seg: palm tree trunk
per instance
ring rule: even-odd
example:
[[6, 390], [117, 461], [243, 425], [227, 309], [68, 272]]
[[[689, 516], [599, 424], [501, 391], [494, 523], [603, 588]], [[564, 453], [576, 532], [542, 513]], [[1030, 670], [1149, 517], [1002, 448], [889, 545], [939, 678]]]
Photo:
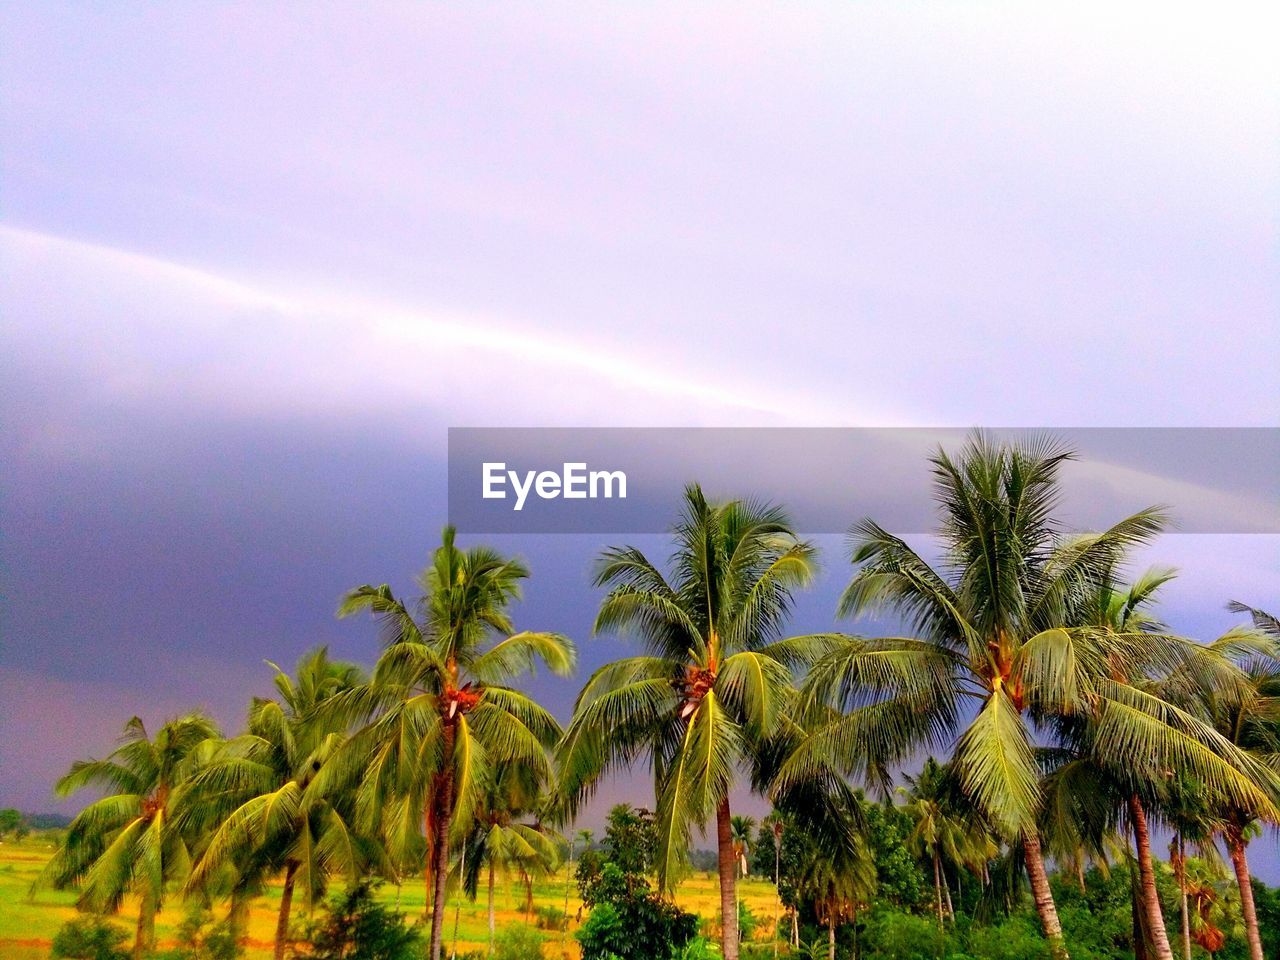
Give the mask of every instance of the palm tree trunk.
[[566, 863], [566, 879], [562, 928], [561, 933], [561, 951], [563, 955], [569, 924], [569, 917], [568, 910], [571, 887], [573, 855], [574, 855], [575, 839], [571, 836]]
[[447, 896], [449, 837], [453, 808], [453, 769], [456, 729], [452, 723], [446, 723], [443, 730], [442, 770], [436, 798], [436, 811], [433, 865], [434, 894], [431, 919], [429, 955], [430, 960], [440, 960], [442, 953], [443, 925]]
[[737, 860], [733, 849], [730, 807], [727, 796], [718, 805], [716, 814], [718, 850], [718, 865], [721, 900], [722, 924], [722, 951], [724, 960], [738, 960], [739, 950], [738, 919], [736, 909], [736, 884]]
[[141, 901], [136, 929], [134, 946], [132, 955], [134, 960], [140, 960], [154, 947], [155, 933], [155, 922], [156, 908], [154, 899], [150, 896], [144, 894]]
[[1033, 895], [1033, 900], [1054, 960], [1069, 960], [1069, 954], [1066, 946], [1046, 872], [1039, 837], [1033, 833], [1025, 833], [1022, 838], [1026, 867]]
[[1176, 846], [1178, 857], [1177, 881], [1179, 886], [1180, 900], [1180, 920], [1183, 955], [1183, 960], [1191, 960], [1191, 938], [1189, 916], [1189, 909], [1186, 877], [1185, 840], [1181, 833], [1177, 833]]
[[1240, 890], [1241, 909], [1246, 928], [1251, 960], [1263, 960], [1264, 956], [1260, 935], [1250, 873], [1246, 853], [1246, 843], [1240, 830], [1233, 828], [1226, 833], [1226, 841]]
[[775, 831], [774, 837], [775, 849], [775, 873], [774, 877], [775, 889], [775, 927], [773, 939], [773, 955], [776, 960], [778, 953], [778, 942], [780, 938], [780, 932], [782, 917], [782, 908], [780, 890], [780, 848], [781, 838]]
[[935, 851], [932, 858], [933, 864], [933, 874], [935, 890], [935, 896], [937, 919], [940, 933], [944, 924], [942, 889], [941, 882], [940, 859], [937, 852]]
[[278, 915], [274, 946], [274, 960], [283, 960], [286, 945], [288, 939], [291, 907], [294, 889], [295, 876], [299, 866], [296, 862], [290, 861], [287, 866]]
[[1130, 796], [1128, 803], [1137, 853], [1139, 876], [1139, 887], [1143, 909], [1146, 917], [1153, 950], [1156, 960], [1174, 960], [1165, 925], [1157, 888], [1147, 822], [1141, 800], [1135, 794]]
[[836, 932], [834, 916], [829, 914], [827, 923], [828, 929], [828, 960], [835, 960], [836, 954]]
[[1147, 929], [1149, 925], [1146, 920], [1145, 913], [1140, 907], [1141, 898], [1135, 864], [1131, 861], [1129, 865], [1131, 892], [1131, 910], [1135, 960], [1149, 960], [1149, 951], [1150, 937]]
[[955, 913], [949, 883], [946, 878], [944, 869], [943, 874], [943, 888], [946, 913], [948, 919], [954, 926], [955, 920]]
[[451, 956], [456, 958], [457, 952], [460, 912], [466, 873], [466, 849], [465, 842], [460, 855], [459, 884], [455, 901], [455, 912], [451, 951]]
[[488, 868], [488, 921], [489, 943], [489, 956], [493, 953], [495, 941], [495, 869], [494, 864], [491, 859]]

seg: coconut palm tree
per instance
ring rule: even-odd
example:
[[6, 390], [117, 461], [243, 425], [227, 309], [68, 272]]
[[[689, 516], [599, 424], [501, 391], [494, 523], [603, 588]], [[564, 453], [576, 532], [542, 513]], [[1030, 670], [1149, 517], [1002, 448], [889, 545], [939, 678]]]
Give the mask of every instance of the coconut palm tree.
[[785, 818], [779, 810], [773, 809], [764, 819], [761, 824], [760, 837], [768, 836], [774, 853], [774, 872], [772, 877], [775, 888], [774, 923], [775, 927], [773, 950], [774, 957], [777, 957], [780, 926], [782, 915], [781, 890], [781, 861], [782, 839], [785, 828]]
[[795, 590], [809, 583], [814, 571], [814, 547], [796, 537], [785, 514], [779, 507], [736, 500], [713, 505], [696, 484], [686, 488], [682, 513], [674, 529], [675, 549], [666, 574], [635, 547], [607, 549], [597, 565], [595, 583], [609, 589], [596, 618], [595, 632], [634, 631], [646, 645], [647, 655], [623, 659], [596, 670], [583, 689], [559, 750], [563, 794], [573, 803], [589, 794], [601, 774], [647, 754], [655, 778], [660, 839], [657, 860], [659, 885], [669, 891], [690, 845], [692, 829], [714, 821], [718, 850], [723, 952], [726, 960], [737, 959], [736, 871], [729, 793], [740, 771], [751, 769], [758, 745], [785, 727], [790, 688], [790, 663], [813, 643], [803, 638], [779, 640]]
[[525, 913], [532, 912], [532, 880], [536, 877], [553, 873], [560, 864], [559, 837], [537, 819], [537, 812], [544, 804], [543, 785], [537, 772], [530, 767], [511, 765], [496, 771], [485, 792], [484, 801], [475, 814], [473, 827], [465, 845], [465, 870], [461, 871], [466, 892], [473, 901], [477, 895], [481, 875], [487, 872], [487, 909], [489, 936], [489, 953], [493, 951], [496, 928], [495, 905], [496, 876], [499, 872], [518, 875], [525, 883]]
[[[1210, 647], [1237, 663], [1248, 679], [1236, 696], [1215, 695], [1213, 690], [1193, 690], [1205, 713], [1219, 733], [1237, 747], [1273, 766], [1280, 753], [1280, 651], [1280, 620], [1265, 612], [1233, 600], [1228, 606], [1231, 611], [1250, 615], [1253, 630], [1232, 630], [1214, 642]], [[1245, 804], [1228, 800], [1218, 809], [1219, 829], [1227, 848], [1239, 888], [1241, 911], [1249, 944], [1251, 960], [1262, 960], [1264, 953], [1257, 917], [1247, 856], [1248, 841], [1259, 818], [1275, 821], [1274, 815]]]
[[753, 847], [756, 820], [750, 816], [734, 815], [731, 819], [731, 833], [733, 848], [740, 872], [741, 877], [745, 878], [748, 874], [748, 857]]
[[[1252, 815], [1269, 815], [1270, 804], [1256, 806], [1228, 797], [1206, 786], [1216, 778], [1203, 768], [1202, 757], [1182, 756], [1159, 776], [1151, 776], [1152, 771], [1105, 753], [1097, 753], [1091, 761], [1103, 769], [1108, 787], [1120, 789], [1129, 828], [1133, 834], [1141, 902], [1155, 955], [1168, 960], [1172, 957], [1157, 889], [1147, 821], [1149, 812], [1173, 827], [1182, 843], [1189, 834], [1207, 844], [1202, 816], [1188, 816], [1196, 807], [1212, 810], [1222, 805], [1234, 810], [1249, 809]], [[1257, 637], [1247, 631], [1234, 631], [1203, 647], [1188, 647], [1189, 654], [1166, 672], [1149, 676], [1115, 674], [1120, 680], [1172, 704], [1184, 706], [1197, 720], [1212, 716], [1204, 704], [1241, 704], [1250, 695], [1248, 676], [1233, 663], [1241, 655], [1258, 653]], [[1149, 634], [1177, 647], [1186, 642], [1169, 637], [1165, 627], [1151, 610], [1160, 589], [1177, 574], [1169, 568], [1150, 568], [1127, 587], [1113, 586], [1110, 571], [1089, 602], [1094, 624], [1120, 635]], [[1263, 764], [1241, 764], [1272, 793], [1275, 789]], [[1187, 949], [1188, 912], [1183, 905], [1184, 953]], [[1179, 848], [1178, 863], [1185, 862], [1185, 850]], [[1237, 759], [1248, 760], [1247, 754], [1238, 750]], [[1229, 736], [1220, 739], [1234, 747]]]
[[572, 642], [556, 633], [515, 632], [508, 612], [529, 572], [523, 564], [485, 547], [458, 548], [453, 527], [446, 527], [431, 564], [418, 579], [422, 594], [412, 610], [386, 586], [361, 586], [347, 595], [338, 612], [341, 617], [368, 610], [380, 620], [387, 644], [367, 685], [340, 699], [343, 717], [364, 722], [321, 773], [320, 780], [329, 790], [356, 784], [356, 810], [364, 827], [379, 829], [393, 857], [398, 860], [423, 837], [426, 851], [424, 873], [430, 891], [430, 960], [440, 960], [447, 892], [450, 843], [466, 837], [492, 774], [506, 764], [526, 765], [545, 778], [551, 773], [547, 751], [560, 738], [561, 728], [548, 711], [504, 682], [540, 663], [561, 676], [570, 673], [576, 660]]
[[935, 890], [935, 906], [939, 927], [943, 925], [945, 916], [955, 917], [945, 870], [950, 867], [980, 871], [999, 854], [999, 849], [971, 810], [961, 808], [954, 778], [949, 770], [928, 756], [918, 776], [906, 776], [908, 787], [904, 809], [914, 824], [906, 842], [911, 851], [931, 865]]
[[282, 960], [288, 941], [290, 917], [296, 888], [304, 890], [309, 911], [323, 894], [329, 875], [341, 872], [355, 880], [361, 867], [383, 860], [377, 845], [363, 838], [351, 825], [350, 799], [313, 789], [316, 774], [345, 741], [346, 727], [323, 708], [331, 699], [356, 689], [366, 678], [356, 665], [329, 660], [327, 648], [319, 648], [300, 658], [295, 679], [273, 664], [279, 700], [255, 698], [250, 707], [246, 733], [222, 745], [216, 757], [192, 778], [190, 802], [184, 804], [183, 818], [208, 837], [188, 880], [187, 890], [208, 889], [221, 880], [230, 885], [234, 895], [261, 889], [265, 877], [284, 875], [274, 943], [274, 960]]
[[175, 796], [218, 740], [218, 729], [208, 717], [194, 713], [165, 723], [150, 737], [142, 720], [134, 716], [125, 726], [121, 745], [103, 760], [77, 761], [54, 789], [63, 797], [87, 787], [103, 788], [110, 794], [86, 807], [69, 825], [66, 837], [37, 882], [60, 888], [80, 887], [79, 906], [86, 909], [115, 912], [126, 894], [136, 894], [140, 902], [133, 952], [134, 960], [140, 960], [154, 945], [155, 918], [171, 885], [184, 877], [190, 866], [189, 845], [172, 817]]
[[1151, 541], [1166, 525], [1164, 513], [1156, 507], [1140, 511], [1100, 533], [1066, 537], [1054, 515], [1060, 496], [1059, 472], [1073, 454], [1049, 437], [1002, 445], [978, 432], [955, 459], [941, 449], [930, 459], [942, 522], [939, 535], [942, 564], [935, 568], [905, 542], [869, 519], [852, 530], [855, 574], [839, 605], [841, 616], [888, 610], [905, 617], [916, 636], [878, 639], [847, 638], [814, 666], [805, 687], [806, 703], [842, 709], [846, 715], [822, 728], [788, 760], [784, 781], [809, 776], [816, 762], [843, 764], [848, 771], [875, 779], [922, 747], [952, 746], [952, 764], [963, 791], [992, 829], [1021, 848], [1037, 911], [1054, 957], [1068, 954], [1046, 873], [1037, 822], [1042, 792], [1033, 739], [1034, 725], [1056, 716], [1092, 711], [1097, 717], [1095, 749], [1145, 772], [1192, 754], [1210, 766], [1211, 786], [1252, 802], [1261, 798], [1259, 788], [1222, 757], [1223, 741], [1182, 711], [1122, 680], [1191, 657], [1185, 645], [1140, 633], [1122, 633], [1080, 622], [1080, 608], [1130, 551]]
[[1217, 825], [1202, 792], [1193, 780], [1179, 775], [1168, 784], [1167, 796], [1162, 806], [1164, 820], [1173, 832], [1169, 847], [1169, 861], [1178, 887], [1180, 906], [1180, 928], [1183, 959], [1191, 960], [1192, 924], [1190, 901], [1195, 880], [1188, 869], [1191, 864], [1187, 851], [1189, 844], [1195, 848], [1201, 862], [1212, 864], [1220, 875], [1222, 871], [1220, 855], [1214, 843]]
[[801, 897], [812, 902], [817, 920], [827, 927], [827, 960], [835, 960], [837, 928], [843, 923], [854, 920], [859, 909], [870, 904], [877, 888], [877, 875], [875, 863], [869, 849], [856, 830], [851, 830], [852, 841], [832, 848], [811, 842], [805, 844], [797, 891]]

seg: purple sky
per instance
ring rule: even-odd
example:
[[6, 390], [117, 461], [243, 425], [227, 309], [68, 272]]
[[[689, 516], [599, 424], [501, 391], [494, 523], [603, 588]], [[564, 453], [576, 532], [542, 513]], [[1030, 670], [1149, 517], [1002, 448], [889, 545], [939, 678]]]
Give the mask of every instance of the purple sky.
[[[1261, 4], [1209, 8], [921, 5], [481, 7], [49, 3], [0, 6], [0, 318], [3, 620], [0, 624], [0, 804], [55, 809], [48, 786], [73, 758], [106, 750], [130, 713], [154, 719], [202, 704], [233, 727], [250, 692], [267, 692], [266, 658], [288, 663], [316, 642], [367, 660], [376, 650], [371, 627], [331, 617], [341, 591], [365, 580], [407, 586], [443, 523], [445, 428], [486, 425], [1275, 425], [1279, 423], [1280, 71], [1272, 43], [1280, 20]], [[1221, 608], [1228, 596], [1277, 608], [1280, 537], [1169, 537], [1151, 557], [1184, 567], [1166, 614], [1183, 629], [1207, 637], [1234, 622]], [[499, 544], [527, 556], [536, 571], [519, 619], [574, 635], [592, 666], [622, 647], [586, 637], [595, 598], [584, 577], [598, 538], [511, 538]], [[824, 582], [801, 606], [801, 626], [825, 627], [845, 571], [831, 539]], [[541, 680], [535, 687], [565, 714], [577, 682]]]

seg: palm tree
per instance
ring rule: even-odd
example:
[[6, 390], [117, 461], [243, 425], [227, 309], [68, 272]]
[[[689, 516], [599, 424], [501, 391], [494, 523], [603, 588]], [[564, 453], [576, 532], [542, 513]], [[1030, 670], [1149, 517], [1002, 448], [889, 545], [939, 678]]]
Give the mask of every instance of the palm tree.
[[929, 756], [918, 775], [905, 777], [909, 788], [905, 811], [914, 824], [906, 842], [911, 851], [931, 865], [935, 890], [935, 905], [939, 928], [944, 924], [944, 912], [955, 920], [946, 873], [947, 866], [980, 870], [1000, 852], [987, 832], [969, 810], [960, 809], [955, 782], [951, 772]]
[[103, 760], [77, 761], [54, 789], [63, 797], [89, 786], [104, 788], [111, 794], [87, 806], [70, 824], [65, 839], [37, 882], [61, 889], [78, 884], [81, 890], [78, 905], [85, 909], [115, 912], [127, 892], [137, 894], [140, 903], [132, 957], [138, 960], [154, 945], [155, 918], [162, 906], [167, 886], [183, 877], [190, 865], [189, 845], [171, 816], [176, 794], [219, 736], [213, 721], [196, 713], [164, 723], [151, 738], [142, 720], [134, 716], [125, 726], [121, 745]]
[[646, 644], [648, 654], [616, 661], [597, 670], [583, 688], [559, 752], [563, 794], [573, 802], [588, 795], [601, 774], [647, 753], [655, 779], [660, 840], [657, 858], [659, 886], [671, 889], [690, 843], [692, 828], [714, 820], [718, 850], [723, 952], [726, 960], [737, 959], [736, 871], [729, 793], [740, 769], [751, 769], [759, 744], [783, 728], [790, 689], [789, 663], [809, 645], [805, 639], [779, 640], [795, 589], [808, 584], [814, 572], [814, 547], [796, 537], [784, 512], [777, 507], [735, 500], [720, 504], [709, 503], [696, 484], [685, 490], [683, 512], [674, 529], [675, 549], [667, 576], [635, 547], [607, 549], [599, 561], [594, 582], [609, 589], [596, 618], [595, 631], [634, 630]]
[[[1232, 612], [1249, 614], [1258, 637], [1239, 630], [1231, 631], [1212, 645], [1236, 660], [1248, 678], [1239, 697], [1204, 697], [1205, 710], [1216, 729], [1234, 745], [1270, 764], [1280, 752], [1280, 719], [1276, 707], [1280, 691], [1280, 620], [1266, 612], [1233, 600], [1228, 606]], [[1264, 953], [1257, 917], [1246, 850], [1250, 834], [1258, 817], [1258, 811], [1242, 804], [1227, 804], [1220, 829], [1228, 850], [1239, 888], [1241, 909], [1252, 960], [1262, 960]]]
[[774, 920], [775, 928], [773, 950], [775, 959], [778, 952], [778, 932], [782, 917], [781, 888], [781, 859], [782, 839], [785, 828], [784, 817], [778, 810], [774, 809], [763, 820], [761, 826], [761, 837], [768, 835], [771, 840], [774, 852], [775, 868], [773, 876], [773, 882], [775, 886], [775, 912]]
[[565, 863], [566, 872], [563, 917], [563, 925], [561, 933], [561, 949], [563, 954], [565, 941], [569, 927], [569, 904], [572, 887], [575, 847], [578, 842], [582, 843], [584, 852], [590, 850], [593, 839], [593, 831], [585, 828], [570, 836], [569, 845]]
[[263, 878], [283, 873], [283, 886], [275, 931], [274, 960], [282, 960], [288, 940], [290, 916], [296, 887], [302, 885], [309, 910], [324, 892], [328, 875], [342, 871], [354, 880], [361, 865], [382, 860], [378, 850], [351, 827], [350, 800], [312, 789], [316, 774], [345, 741], [346, 728], [322, 708], [333, 698], [353, 690], [365, 679], [356, 665], [329, 660], [326, 647], [304, 655], [298, 663], [296, 680], [273, 664], [279, 700], [255, 698], [251, 703], [246, 734], [231, 741], [193, 778], [191, 802], [184, 805], [185, 817], [210, 836], [187, 882], [188, 891], [208, 886], [223, 874], [229, 874], [234, 892], [260, 889]]
[[1221, 874], [1220, 856], [1214, 844], [1216, 824], [1202, 792], [1193, 780], [1179, 775], [1168, 786], [1167, 797], [1162, 806], [1165, 821], [1173, 833], [1169, 848], [1169, 861], [1179, 890], [1180, 910], [1180, 928], [1184, 960], [1191, 960], [1192, 926], [1190, 902], [1194, 880], [1189, 871], [1188, 842], [1197, 849], [1201, 861], [1212, 861]]
[[802, 870], [798, 880], [798, 893], [813, 904], [817, 920], [827, 927], [827, 960], [835, 960], [837, 928], [843, 923], [855, 919], [859, 908], [870, 903], [877, 887], [877, 874], [874, 861], [866, 844], [855, 831], [852, 842], [826, 849], [812, 842], [805, 844]]
[[748, 874], [749, 865], [748, 856], [752, 848], [756, 822], [754, 818], [748, 816], [734, 815], [731, 819], [731, 834], [734, 853], [737, 860], [741, 876], [745, 878]]
[[[876, 780], [917, 749], [953, 745], [951, 762], [965, 794], [992, 829], [1021, 847], [1036, 909], [1054, 957], [1068, 956], [1047, 876], [1037, 823], [1042, 788], [1033, 745], [1033, 724], [1087, 711], [1099, 717], [1095, 749], [1143, 771], [1176, 767], [1174, 760], [1192, 753], [1212, 767], [1213, 787], [1256, 802], [1261, 791], [1214, 751], [1223, 752], [1221, 740], [1181, 711], [1117, 678], [1145, 675], [1152, 662], [1171, 664], [1190, 656], [1184, 645], [1139, 633], [1120, 633], [1079, 622], [1082, 598], [1091, 597], [1129, 551], [1150, 541], [1166, 526], [1163, 512], [1151, 507], [1098, 534], [1065, 537], [1053, 516], [1060, 497], [1059, 470], [1073, 454], [1049, 438], [1003, 445], [973, 434], [956, 460], [940, 449], [931, 459], [941, 519], [942, 566], [935, 568], [903, 541], [869, 519], [853, 527], [853, 561], [857, 570], [839, 605], [845, 616], [887, 609], [904, 616], [917, 636], [879, 639], [847, 638], [813, 667], [805, 689], [808, 704], [841, 708], [847, 714], [822, 728], [786, 762], [784, 781], [809, 776], [817, 764], [840, 763], [850, 771]], [[976, 715], [960, 708], [967, 700], [978, 703]]]
[[516, 872], [526, 884], [525, 910], [527, 915], [532, 909], [532, 878], [551, 873], [558, 868], [560, 857], [557, 836], [534, 817], [544, 801], [540, 779], [532, 768], [512, 765], [497, 771], [489, 784], [466, 845], [463, 885], [472, 900], [477, 896], [481, 873], [487, 871], [487, 908], [490, 955], [493, 951], [496, 928], [495, 915], [495, 880], [498, 872]]
[[422, 832], [426, 849], [424, 873], [430, 891], [430, 960], [441, 958], [451, 840], [466, 838], [492, 773], [506, 764], [525, 765], [545, 778], [550, 772], [547, 750], [560, 738], [561, 728], [548, 711], [503, 682], [542, 663], [556, 674], [567, 675], [575, 664], [575, 650], [568, 638], [552, 633], [515, 632], [508, 611], [529, 571], [523, 564], [482, 546], [464, 550], [455, 545], [455, 529], [446, 526], [432, 562], [418, 580], [423, 594], [412, 611], [386, 585], [355, 588], [341, 603], [340, 617], [369, 610], [381, 621], [387, 645], [368, 684], [344, 699], [343, 716], [365, 722], [329, 764], [321, 779], [332, 787], [359, 782], [355, 804], [365, 826], [380, 828], [393, 857], [399, 859]]

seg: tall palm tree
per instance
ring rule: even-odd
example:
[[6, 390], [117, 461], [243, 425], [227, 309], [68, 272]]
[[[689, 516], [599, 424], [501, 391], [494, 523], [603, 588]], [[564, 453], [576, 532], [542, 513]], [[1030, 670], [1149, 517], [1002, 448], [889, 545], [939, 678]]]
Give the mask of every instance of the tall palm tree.
[[362, 838], [351, 824], [350, 800], [313, 789], [316, 774], [345, 741], [346, 727], [323, 709], [331, 699], [356, 689], [365, 679], [356, 665], [329, 660], [327, 648], [320, 648], [301, 657], [295, 679], [276, 666], [275, 684], [280, 700], [255, 698], [250, 707], [246, 733], [223, 745], [217, 756], [193, 778], [191, 802], [184, 805], [184, 817], [209, 837], [187, 882], [188, 890], [207, 888], [221, 877], [232, 883], [233, 897], [239, 891], [260, 889], [264, 878], [282, 873], [283, 885], [275, 933], [274, 960], [282, 960], [288, 941], [290, 917], [296, 887], [305, 891], [309, 910], [324, 892], [329, 875], [342, 871], [355, 880], [359, 867], [382, 860], [376, 845]]
[[381, 621], [387, 644], [369, 683], [343, 700], [343, 715], [365, 723], [326, 766], [319, 779], [329, 788], [358, 783], [356, 806], [365, 827], [378, 827], [397, 861], [423, 836], [426, 850], [424, 872], [430, 896], [430, 958], [441, 958], [451, 842], [466, 837], [493, 772], [506, 764], [526, 765], [545, 778], [551, 773], [547, 751], [562, 734], [553, 716], [529, 697], [503, 683], [541, 663], [562, 676], [572, 671], [576, 655], [571, 641], [555, 633], [515, 632], [508, 612], [529, 572], [523, 564], [485, 547], [458, 548], [453, 527], [446, 527], [431, 564], [418, 579], [422, 595], [412, 610], [386, 586], [362, 586], [349, 593], [338, 610], [341, 617], [368, 610]]
[[[852, 559], [857, 570], [838, 607], [843, 616], [887, 609], [905, 617], [916, 635], [908, 638], [847, 638], [813, 667], [805, 688], [808, 703], [839, 706], [847, 714], [822, 728], [787, 763], [784, 780], [808, 776], [816, 762], [840, 764], [873, 779], [920, 748], [952, 745], [952, 764], [964, 792], [990, 827], [1021, 848], [1037, 911], [1054, 957], [1068, 956], [1047, 876], [1037, 823], [1042, 788], [1032, 740], [1035, 723], [1060, 715], [1092, 710], [1099, 718], [1097, 749], [1147, 770], [1187, 754], [1210, 758], [1223, 743], [1183, 713], [1115, 678], [1142, 674], [1152, 661], [1172, 662], [1189, 655], [1178, 645], [1079, 623], [1080, 604], [1132, 549], [1149, 542], [1166, 526], [1163, 512], [1155, 508], [1140, 511], [1100, 533], [1065, 537], [1054, 515], [1060, 496], [1059, 471], [1073, 454], [1050, 437], [1002, 445], [979, 433], [972, 436], [956, 459], [940, 449], [930, 460], [942, 522], [939, 536], [943, 564], [935, 568], [905, 542], [869, 519], [854, 526]], [[1257, 800], [1259, 789], [1218, 757], [1213, 785]], [[976, 702], [976, 715], [961, 705]]]
[[69, 825], [66, 837], [37, 882], [60, 888], [80, 886], [79, 906], [86, 909], [115, 912], [127, 893], [137, 894], [140, 903], [132, 957], [139, 960], [154, 946], [155, 918], [162, 906], [167, 887], [184, 877], [190, 866], [189, 846], [172, 817], [175, 795], [199, 765], [219, 736], [213, 721], [196, 713], [164, 723], [151, 738], [142, 720], [134, 716], [125, 726], [121, 745], [103, 760], [77, 761], [54, 789], [63, 797], [90, 786], [105, 789], [110, 794], [86, 807]]
[[596, 618], [595, 631], [633, 630], [644, 642], [648, 655], [623, 659], [598, 669], [583, 688], [559, 751], [563, 794], [573, 801], [588, 795], [602, 773], [647, 754], [655, 780], [660, 840], [657, 859], [659, 886], [670, 890], [690, 843], [692, 829], [714, 820], [718, 853], [723, 952], [726, 960], [736, 960], [739, 952], [736, 907], [736, 861], [733, 846], [729, 792], [740, 771], [751, 769], [758, 745], [784, 727], [790, 692], [790, 663], [807, 641], [779, 639], [796, 589], [809, 584], [814, 571], [814, 547], [796, 537], [785, 514], [779, 507], [736, 500], [713, 505], [696, 484], [686, 488], [682, 513], [674, 529], [675, 549], [666, 575], [636, 547], [607, 549], [599, 561], [594, 582], [609, 589]]

